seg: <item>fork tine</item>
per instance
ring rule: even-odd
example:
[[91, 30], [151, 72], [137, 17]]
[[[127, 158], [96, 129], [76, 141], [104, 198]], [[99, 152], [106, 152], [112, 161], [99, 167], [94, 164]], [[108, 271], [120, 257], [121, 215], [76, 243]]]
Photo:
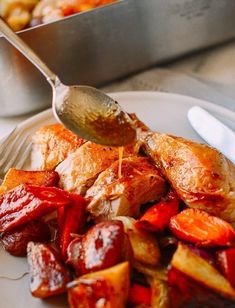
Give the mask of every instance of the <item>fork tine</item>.
[[[26, 157], [23, 155], [25, 152], [25, 145], [27, 148], [27, 145], [29, 141], [29, 135], [27, 135], [22, 139], [21, 138], [20, 142], [14, 144], [12, 148], [13, 148], [14, 146], [15, 150], [17, 145], [17, 151], [16, 149], [15, 153], [11, 154], [11, 157], [4, 166], [4, 170], [3, 171], [4, 173], [8, 171], [9, 168], [15, 166], [18, 158], [20, 159]], [[26, 161], [26, 158], [25, 159]]]
[[23, 151], [22, 155], [15, 166], [15, 168], [20, 169], [23, 167], [28, 158], [32, 148], [32, 142], [30, 142], [27, 147], [26, 146], [24, 153]]
[[31, 149], [32, 144], [31, 139], [31, 135], [34, 131], [34, 127], [21, 128], [17, 128], [12, 131], [8, 136], [0, 141], [0, 186], [1, 184], [1, 178], [3, 178], [10, 167], [22, 168], [29, 156]]
[[11, 139], [13, 136], [16, 130], [16, 127], [12, 132], [2, 139], [0, 141], [0, 153], [2, 156], [2, 153], [7, 147], [11, 140]]
[[0, 163], [0, 169], [9, 157], [10, 153], [11, 155], [15, 155], [15, 153], [13, 150], [13, 149], [17, 149], [17, 145], [21, 142], [21, 136], [22, 136], [24, 132], [23, 130], [18, 132], [17, 136], [17, 140], [14, 133], [16, 133], [16, 129], [13, 133], [14, 134], [10, 134], [8, 138], [0, 145], [0, 152], [1, 156]]

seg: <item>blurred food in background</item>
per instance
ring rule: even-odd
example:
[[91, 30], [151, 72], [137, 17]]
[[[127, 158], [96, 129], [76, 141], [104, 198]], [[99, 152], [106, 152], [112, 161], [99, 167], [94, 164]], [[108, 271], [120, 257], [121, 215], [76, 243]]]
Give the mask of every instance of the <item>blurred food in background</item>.
[[99, 6], [101, 6], [118, 1], [116, 0], [0, 0], [0, 14], [15, 31], [19, 31], [28, 27], [50, 22], [54, 21], [73, 14], [89, 10]]

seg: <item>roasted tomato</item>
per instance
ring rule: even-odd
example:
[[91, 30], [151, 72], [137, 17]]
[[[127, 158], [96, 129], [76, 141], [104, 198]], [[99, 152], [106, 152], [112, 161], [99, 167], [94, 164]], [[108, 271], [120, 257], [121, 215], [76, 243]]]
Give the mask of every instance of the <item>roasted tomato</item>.
[[86, 234], [86, 235], [79, 239], [75, 239], [75, 240], [71, 242], [68, 248], [68, 263], [72, 265], [75, 269], [78, 274], [83, 274], [102, 269], [107, 268], [116, 264], [121, 261], [122, 251], [122, 245], [124, 241], [124, 231], [122, 222], [118, 221], [105, 221], [107, 222], [102, 222], [92, 227]]
[[47, 224], [43, 222], [39, 221], [32, 221], [28, 223], [12, 230], [4, 233], [3, 237], [2, 238], [2, 242], [4, 249], [10, 253], [11, 255], [18, 256], [26, 256], [27, 252], [27, 246], [30, 241], [37, 242], [44, 242], [49, 240], [50, 238], [50, 230]]
[[44, 244], [29, 242], [27, 249], [27, 257], [29, 266], [30, 284], [30, 289], [33, 296], [41, 298], [44, 298], [58, 294], [60, 294], [66, 291], [66, 285], [69, 280], [68, 274], [66, 268], [62, 264], [56, 252], [51, 247]]

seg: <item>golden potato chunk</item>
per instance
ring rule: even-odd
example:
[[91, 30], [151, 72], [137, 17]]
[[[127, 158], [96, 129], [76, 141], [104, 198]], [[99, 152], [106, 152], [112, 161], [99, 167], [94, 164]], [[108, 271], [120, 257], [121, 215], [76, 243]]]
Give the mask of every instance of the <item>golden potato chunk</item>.
[[57, 186], [59, 179], [58, 173], [54, 171], [32, 171], [18, 170], [14, 168], [10, 168], [5, 176], [5, 177], [1, 186], [0, 187], [0, 194], [12, 189], [19, 185], [24, 184], [34, 185], [41, 186]]
[[69, 288], [68, 292], [70, 307], [73, 308], [88, 308], [97, 307], [104, 308], [115, 307], [122, 308], [126, 307], [126, 303], [129, 291], [130, 277], [129, 262], [124, 262], [122, 263], [107, 269], [100, 271], [87, 274], [75, 280], [69, 284]]

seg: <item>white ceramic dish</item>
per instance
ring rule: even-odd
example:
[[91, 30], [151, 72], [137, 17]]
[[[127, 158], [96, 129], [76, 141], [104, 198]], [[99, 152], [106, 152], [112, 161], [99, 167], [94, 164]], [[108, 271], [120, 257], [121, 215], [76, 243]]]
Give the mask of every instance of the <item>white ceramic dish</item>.
[[[206, 109], [216, 116], [226, 124], [235, 130], [235, 113], [224, 108], [207, 102], [189, 97], [167, 93], [149, 92], [124, 92], [111, 94], [113, 98], [119, 102], [128, 112], [135, 112], [140, 119], [149, 126], [152, 130], [156, 130], [181, 136], [201, 142], [202, 141], [196, 133], [192, 129], [187, 119], [187, 111], [191, 106], [198, 105]], [[17, 278], [27, 271], [26, 259], [12, 257], [0, 249], [0, 293], [1, 297], [0, 304], [0, 308], [6, 307], [17, 308], [23, 308], [28, 307], [32, 308], [47, 307], [67, 307], [66, 299], [62, 297], [58, 297], [43, 301], [32, 297], [29, 291], [28, 284], [28, 274], [19, 280], [10, 280], [9, 277], [13, 278]], [[20, 124], [20, 126], [29, 127], [36, 130], [41, 126], [46, 124], [56, 122], [50, 109], [35, 116]], [[2, 278], [3, 276], [8, 278]]]

